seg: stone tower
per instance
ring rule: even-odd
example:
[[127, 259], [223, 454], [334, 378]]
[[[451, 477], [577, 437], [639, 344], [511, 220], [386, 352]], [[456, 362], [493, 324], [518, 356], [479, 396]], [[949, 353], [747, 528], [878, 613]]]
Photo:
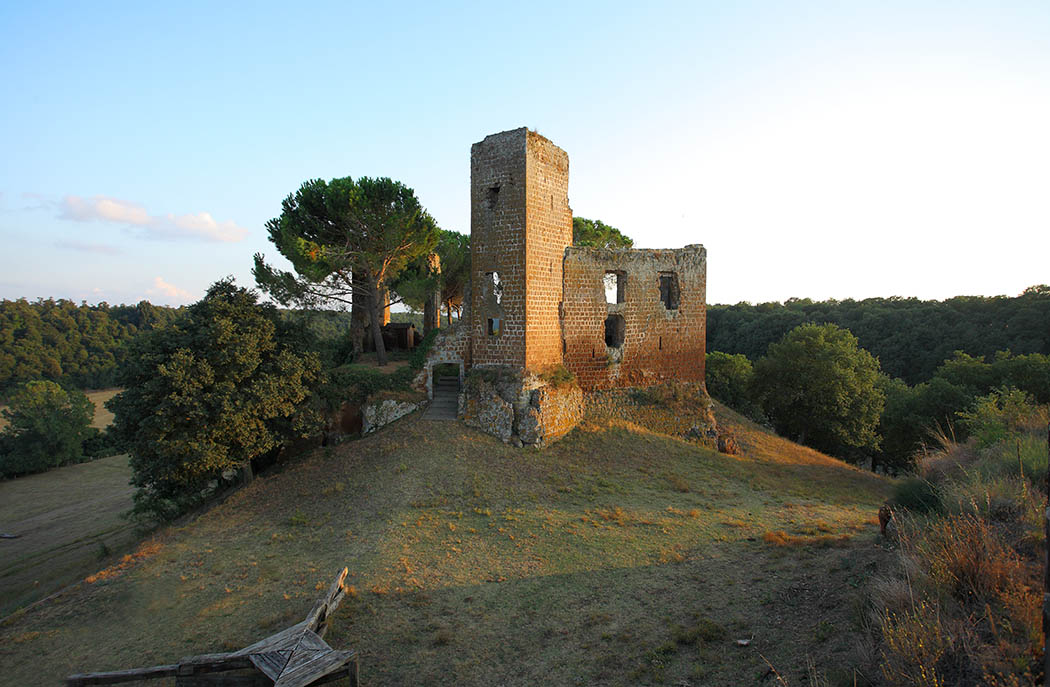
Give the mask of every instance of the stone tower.
[[572, 244], [572, 215], [568, 200], [568, 155], [542, 135], [522, 128], [491, 135], [471, 147], [471, 192], [472, 310], [471, 355], [473, 365], [509, 365], [537, 371], [562, 362], [563, 345], [559, 310], [562, 298], [564, 249]]

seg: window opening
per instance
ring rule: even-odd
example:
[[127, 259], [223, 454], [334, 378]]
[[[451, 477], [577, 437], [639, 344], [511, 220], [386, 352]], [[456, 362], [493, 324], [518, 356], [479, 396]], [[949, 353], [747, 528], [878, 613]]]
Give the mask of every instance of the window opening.
[[487, 323], [487, 331], [488, 335], [493, 336], [499, 336], [501, 332], [501, 322], [500, 318], [488, 318]]
[[493, 271], [485, 274], [488, 281], [488, 286], [491, 293], [494, 294], [497, 305], [501, 303], [503, 292], [503, 286], [498, 272]]
[[613, 314], [605, 319], [605, 343], [607, 347], [619, 348], [623, 345], [625, 337], [625, 322], [623, 317], [618, 314]]
[[660, 298], [667, 310], [677, 310], [679, 307], [679, 289], [677, 275], [672, 272], [659, 274]]
[[603, 285], [607, 304], [623, 303], [625, 296], [626, 275], [622, 272], [608, 271], [604, 274]]
[[486, 196], [486, 204], [489, 210], [495, 210], [499, 195], [500, 187], [499, 185], [495, 185], [488, 188]]

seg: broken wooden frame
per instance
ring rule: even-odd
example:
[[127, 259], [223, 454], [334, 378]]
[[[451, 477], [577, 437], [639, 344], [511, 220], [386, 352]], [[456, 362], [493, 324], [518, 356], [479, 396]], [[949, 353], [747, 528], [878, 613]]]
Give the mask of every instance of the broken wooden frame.
[[211, 687], [239, 685], [257, 687], [302, 687], [322, 684], [345, 678], [355, 687], [359, 684], [357, 651], [351, 650], [333, 650], [323, 639], [333, 614], [347, 592], [344, 584], [348, 571], [345, 567], [330, 587], [325, 597], [319, 599], [303, 621], [236, 652], [200, 655], [186, 658], [175, 664], [128, 670], [70, 675], [66, 680], [67, 687], [81, 687], [174, 677], [176, 687]]

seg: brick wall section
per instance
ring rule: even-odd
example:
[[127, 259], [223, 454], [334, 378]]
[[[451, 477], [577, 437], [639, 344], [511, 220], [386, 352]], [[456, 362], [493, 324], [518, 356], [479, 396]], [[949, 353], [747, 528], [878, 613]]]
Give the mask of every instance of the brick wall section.
[[[706, 344], [706, 251], [702, 246], [692, 245], [678, 250], [610, 250], [571, 247], [565, 251], [563, 285], [564, 298], [561, 325], [565, 342], [564, 365], [574, 373], [580, 386], [585, 390], [648, 386], [661, 380], [674, 379], [685, 382], [703, 382]], [[607, 304], [603, 282], [606, 271], [620, 271], [626, 278], [624, 303]], [[606, 348], [605, 319], [614, 312], [625, 319], [625, 340], [619, 350]], [[662, 272], [677, 275], [679, 290], [678, 309], [668, 310], [661, 298], [659, 277]]]
[[[471, 332], [472, 364], [477, 365], [510, 365], [522, 368], [525, 363], [525, 295], [526, 291], [525, 244], [527, 171], [526, 154], [527, 130], [523, 128], [491, 135], [471, 147], [471, 203], [472, 315]], [[503, 288], [502, 301], [497, 304], [495, 296], [488, 287], [486, 275], [491, 272], [498, 272]], [[489, 317], [498, 317], [501, 321], [500, 336], [489, 336], [487, 329]]]
[[[568, 202], [568, 154], [543, 137], [524, 128], [491, 135], [471, 148], [471, 239], [472, 261], [472, 362], [478, 365], [509, 365], [536, 371], [561, 362], [561, 335], [559, 305], [561, 300], [563, 254], [572, 241], [572, 217]], [[487, 274], [498, 273], [504, 291], [498, 304]], [[488, 321], [495, 316], [501, 319], [501, 333], [497, 336], [488, 334]]]
[[569, 160], [566, 153], [547, 139], [533, 132], [527, 132], [526, 262], [526, 339], [525, 368], [537, 372], [562, 362], [562, 341], [559, 308], [562, 297], [564, 251], [572, 242], [572, 214], [568, 199]]

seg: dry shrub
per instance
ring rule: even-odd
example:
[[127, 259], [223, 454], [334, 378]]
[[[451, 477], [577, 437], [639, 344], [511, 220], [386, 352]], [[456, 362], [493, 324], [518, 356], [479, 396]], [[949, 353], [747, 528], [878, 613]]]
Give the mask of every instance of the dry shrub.
[[923, 600], [907, 610], [899, 612], [888, 611], [882, 616], [881, 631], [883, 641], [882, 672], [890, 685], [913, 685], [917, 687], [944, 687], [947, 683], [943, 674], [939, 674], [938, 665], [952, 645], [952, 639], [942, 622], [938, 606]]
[[780, 530], [775, 531], [767, 531], [763, 536], [763, 540], [771, 545], [780, 547], [800, 545], [805, 542], [805, 538], [787, 534]]
[[983, 519], [972, 515], [950, 516], [930, 523], [923, 539], [918, 545], [918, 551], [928, 564], [931, 578], [958, 598], [965, 600], [971, 597], [978, 599], [990, 599], [1012, 584], [1023, 582], [1025, 575], [1024, 566], [1017, 555], [1005, 545]]
[[954, 432], [950, 427], [946, 430], [938, 427], [929, 434], [929, 445], [925, 446], [916, 457], [916, 471], [923, 479], [933, 482], [939, 482], [949, 478], [960, 476], [978, 460], [978, 453], [973, 445], [958, 443], [955, 439]]

